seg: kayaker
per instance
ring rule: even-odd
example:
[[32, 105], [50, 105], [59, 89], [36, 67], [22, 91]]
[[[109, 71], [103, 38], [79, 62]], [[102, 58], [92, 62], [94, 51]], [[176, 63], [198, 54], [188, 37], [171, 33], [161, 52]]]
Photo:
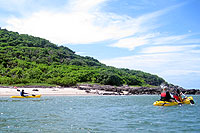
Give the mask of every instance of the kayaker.
[[23, 94], [27, 94], [29, 93], [25, 93], [23, 89], [20, 93], [21, 96], [27, 96], [29, 95], [25, 95]]
[[177, 88], [175, 95], [172, 96], [176, 99], [177, 102], [182, 102], [183, 101], [182, 96], [183, 95], [185, 95], [178, 89]]
[[174, 101], [169, 92], [170, 91], [166, 91], [166, 88], [163, 88], [163, 90], [161, 94], [161, 99], [159, 100], [164, 101], [169, 101], [170, 102]]

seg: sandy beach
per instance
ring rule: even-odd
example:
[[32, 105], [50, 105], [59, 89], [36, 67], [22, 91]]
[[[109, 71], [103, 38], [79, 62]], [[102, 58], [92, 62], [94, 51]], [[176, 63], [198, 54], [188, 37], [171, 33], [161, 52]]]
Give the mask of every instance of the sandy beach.
[[[30, 95], [34, 94], [34, 95], [51, 96], [86, 96], [99, 95], [99, 92], [94, 91], [96, 90], [89, 92], [91, 93], [87, 93], [85, 90], [81, 90], [74, 88], [19, 88], [21, 87], [17, 88], [18, 89], [10, 87], [7, 88], [0, 88], [0, 96], [18, 96], [20, 95], [20, 91], [19, 91], [20, 90], [24, 89], [23, 90]], [[17, 91], [17, 89], [19, 90]]]

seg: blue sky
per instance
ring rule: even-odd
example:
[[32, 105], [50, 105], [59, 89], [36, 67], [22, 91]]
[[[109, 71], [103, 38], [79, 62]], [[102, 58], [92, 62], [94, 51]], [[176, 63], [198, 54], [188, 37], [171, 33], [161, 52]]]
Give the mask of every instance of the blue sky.
[[0, 0], [0, 27], [6, 28], [10, 30], [25, 34], [41, 37], [49, 40], [58, 45], [63, 45], [70, 48], [80, 55], [93, 57], [105, 64], [119, 68], [126, 68], [145, 71], [146, 72], [158, 75], [164, 78], [167, 82], [187, 88], [200, 88], [200, 28], [199, 24], [200, 20], [200, 0], [56, 0]]

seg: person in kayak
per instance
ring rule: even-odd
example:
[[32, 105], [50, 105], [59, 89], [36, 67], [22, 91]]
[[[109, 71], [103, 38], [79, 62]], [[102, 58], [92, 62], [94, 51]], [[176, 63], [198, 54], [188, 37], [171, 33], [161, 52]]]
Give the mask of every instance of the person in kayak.
[[27, 96], [29, 95], [25, 95], [23, 94], [27, 94], [29, 93], [25, 93], [23, 89], [20, 93], [21, 96]]
[[171, 97], [171, 96], [169, 92], [170, 91], [166, 91], [166, 88], [164, 88], [161, 94], [161, 99], [159, 100], [164, 101], [168, 101], [171, 102], [175, 100]]
[[182, 94], [186, 99], [186, 96], [178, 89], [177, 88], [175, 95], [173, 95], [173, 96], [177, 102], [183, 102]]

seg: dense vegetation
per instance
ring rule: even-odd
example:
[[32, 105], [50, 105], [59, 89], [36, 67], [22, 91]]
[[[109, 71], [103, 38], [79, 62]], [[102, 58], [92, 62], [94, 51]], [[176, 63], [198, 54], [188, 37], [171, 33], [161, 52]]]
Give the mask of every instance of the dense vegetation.
[[0, 28], [0, 84], [5, 84], [9, 85], [18, 84], [30, 84], [34, 83], [39, 84], [44, 83], [52, 85], [69, 86], [75, 85], [77, 83], [87, 82], [92, 83], [98, 83], [106, 85], [115, 85], [119, 86], [124, 84], [129, 85], [153, 85], [157, 86], [164, 82], [164, 79], [154, 75], [140, 71], [125, 69], [119, 69], [112, 67], [107, 66], [101, 63], [97, 60], [91, 57], [84, 57], [77, 55], [73, 51], [66, 47], [62, 46], [58, 46], [52, 43], [47, 40], [41, 38], [9, 31]]

